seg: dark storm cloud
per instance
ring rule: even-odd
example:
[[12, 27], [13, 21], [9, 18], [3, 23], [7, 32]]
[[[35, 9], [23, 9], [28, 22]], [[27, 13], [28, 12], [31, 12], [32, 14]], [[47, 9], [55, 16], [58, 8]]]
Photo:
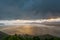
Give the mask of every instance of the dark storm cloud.
[[38, 19], [43, 18], [56, 17], [60, 17], [60, 0], [0, 0], [0, 19], [37, 19], [40, 18]]

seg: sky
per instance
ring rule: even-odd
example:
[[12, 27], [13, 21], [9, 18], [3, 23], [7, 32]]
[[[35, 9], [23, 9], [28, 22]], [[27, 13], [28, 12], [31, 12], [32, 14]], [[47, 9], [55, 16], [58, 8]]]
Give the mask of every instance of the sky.
[[0, 20], [5, 20], [18, 19], [40, 19], [53, 18], [60, 17], [60, 0], [0, 0]]

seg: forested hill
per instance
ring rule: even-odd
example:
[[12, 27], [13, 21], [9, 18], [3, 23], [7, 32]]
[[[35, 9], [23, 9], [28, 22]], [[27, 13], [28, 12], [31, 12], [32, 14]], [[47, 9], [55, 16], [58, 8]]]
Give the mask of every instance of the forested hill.
[[59, 37], [55, 37], [51, 35], [46, 34], [48, 35], [40, 35], [36, 36], [30, 35], [24, 34], [26, 35], [16, 35], [18, 34], [12, 35], [8, 35], [2, 32], [0, 32], [0, 40], [60, 40], [60, 38]]

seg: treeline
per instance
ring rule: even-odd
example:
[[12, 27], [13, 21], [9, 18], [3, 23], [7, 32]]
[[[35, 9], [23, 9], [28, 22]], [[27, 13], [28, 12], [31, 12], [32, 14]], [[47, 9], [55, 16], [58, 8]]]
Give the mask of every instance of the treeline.
[[60, 40], [60, 38], [59, 37], [55, 37], [50, 35], [43, 35], [41, 36], [42, 35], [38, 36], [26, 35], [20, 35], [14, 34], [16, 35], [11, 35], [3, 37], [2, 40]]

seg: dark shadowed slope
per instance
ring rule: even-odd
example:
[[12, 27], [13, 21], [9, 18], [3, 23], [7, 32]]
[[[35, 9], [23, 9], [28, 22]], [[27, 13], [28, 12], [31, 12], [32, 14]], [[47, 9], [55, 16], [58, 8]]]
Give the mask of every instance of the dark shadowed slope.
[[9, 35], [5, 33], [0, 31], [0, 40], [2, 40], [2, 38], [7, 36]]

